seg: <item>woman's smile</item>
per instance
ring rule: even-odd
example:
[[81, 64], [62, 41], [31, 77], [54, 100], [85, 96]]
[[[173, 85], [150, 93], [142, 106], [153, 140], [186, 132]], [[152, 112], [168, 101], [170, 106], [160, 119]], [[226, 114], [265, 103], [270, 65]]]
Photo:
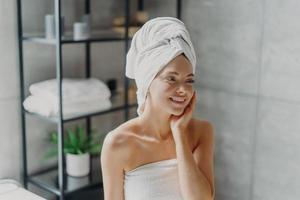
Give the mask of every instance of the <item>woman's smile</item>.
[[186, 98], [178, 98], [170, 97], [169, 99], [172, 103], [172, 104], [176, 106], [183, 107], [186, 103]]

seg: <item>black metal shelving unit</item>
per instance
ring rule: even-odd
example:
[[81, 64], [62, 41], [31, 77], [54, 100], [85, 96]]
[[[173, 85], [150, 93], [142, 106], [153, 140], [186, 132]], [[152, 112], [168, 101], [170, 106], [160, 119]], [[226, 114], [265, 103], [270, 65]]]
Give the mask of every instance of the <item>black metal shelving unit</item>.
[[[91, 58], [90, 50], [91, 43], [98, 42], [108, 42], [119, 41], [125, 43], [124, 54], [124, 59], [126, 59], [126, 54], [129, 48], [129, 43], [131, 39], [129, 35], [130, 0], [125, 0], [124, 13], [125, 11], [125, 34], [118, 34], [109, 30], [104, 30], [88, 39], [80, 40], [73, 40], [72, 37], [61, 37], [61, 5], [62, 0], [52, 0], [54, 4], [55, 21], [56, 35], [55, 39], [51, 40], [46, 39], [41, 36], [24, 36], [23, 32], [22, 15], [22, 0], [17, 0], [18, 41], [19, 50], [20, 96], [21, 117], [22, 137], [22, 154], [23, 152], [22, 171], [23, 184], [26, 189], [29, 183], [52, 193], [56, 195], [60, 200], [64, 200], [69, 195], [86, 189], [97, 188], [103, 188], [100, 168], [100, 164], [97, 159], [91, 158], [91, 172], [88, 176], [79, 178], [74, 178], [66, 175], [65, 168], [65, 158], [63, 152], [63, 131], [64, 123], [81, 119], [86, 119], [86, 125], [87, 133], [91, 132], [91, 117], [118, 111], [124, 110], [124, 118], [126, 122], [129, 117], [129, 109], [138, 106], [136, 102], [129, 102], [128, 95], [129, 79], [124, 76], [124, 96], [115, 96], [112, 100], [113, 106], [109, 109], [69, 118], [63, 118], [62, 105], [62, 45], [68, 44], [81, 43], [85, 46], [85, 56], [86, 60], [85, 67], [86, 67], [85, 74], [86, 78], [90, 78]], [[30, 42], [39, 43], [47, 45], [55, 45], [56, 49], [56, 73], [57, 85], [59, 93], [59, 114], [57, 118], [50, 118], [26, 111], [23, 107], [23, 102], [25, 99], [25, 95], [23, 46], [23, 42]], [[28, 174], [27, 151], [26, 126], [25, 119], [26, 115], [31, 115], [57, 124], [58, 140], [58, 164], [32, 174]], [[181, 0], [176, 0], [176, 12], [177, 18], [181, 19]], [[91, 0], [85, 0], [85, 13], [90, 15]], [[137, 0], [139, 12], [144, 10], [144, 0]], [[75, 185], [69, 185], [70, 181], [76, 182]], [[115, 103], [123, 99], [123, 103]]]

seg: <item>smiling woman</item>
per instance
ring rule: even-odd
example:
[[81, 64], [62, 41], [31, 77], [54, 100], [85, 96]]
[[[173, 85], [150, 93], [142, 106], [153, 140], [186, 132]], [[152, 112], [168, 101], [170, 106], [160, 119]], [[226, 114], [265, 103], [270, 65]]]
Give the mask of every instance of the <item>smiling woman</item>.
[[206, 200], [214, 199], [213, 151], [214, 147], [213, 127], [211, 123], [193, 118], [192, 115], [196, 105], [196, 92], [193, 87], [196, 64], [195, 53], [187, 31], [184, 25], [180, 20], [170, 17], [159, 17], [149, 21], [134, 35], [131, 47], [127, 55], [126, 74], [129, 78], [134, 78], [137, 86], [138, 107], [137, 111], [139, 116], [124, 123], [108, 133], [104, 141], [101, 156], [101, 162], [103, 178], [105, 200], [197, 200], [201, 199]]
[[190, 76], [191, 72], [193, 71], [190, 63], [183, 54], [176, 57], [161, 70], [152, 82], [148, 92], [150, 100], [145, 102], [146, 104], [151, 102], [151, 105], [147, 105], [144, 107], [158, 107], [156, 111], [164, 110], [168, 113], [173, 113], [176, 115], [180, 115], [188, 104], [193, 95], [194, 90], [193, 85], [193, 80]]

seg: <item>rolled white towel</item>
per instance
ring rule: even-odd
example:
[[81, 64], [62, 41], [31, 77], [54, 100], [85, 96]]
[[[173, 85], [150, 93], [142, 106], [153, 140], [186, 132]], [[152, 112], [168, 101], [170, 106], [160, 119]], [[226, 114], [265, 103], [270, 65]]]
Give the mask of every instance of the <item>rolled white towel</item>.
[[[84, 114], [101, 111], [107, 109], [109, 109], [112, 105], [111, 101], [108, 99], [96, 98], [91, 100], [72, 103], [67, 103], [63, 102], [63, 118], [67, 118]], [[57, 104], [53, 104], [53, 102], [49, 101], [48, 101], [43, 97], [31, 95], [24, 100], [23, 105], [26, 110], [30, 112], [39, 114], [43, 116], [50, 117], [57, 117], [59, 109]]]
[[[63, 105], [63, 107], [71, 105], [81, 105], [81, 103], [98, 102], [110, 100], [110, 98], [103, 98], [103, 95], [99, 94], [94, 94], [96, 95], [93, 95], [85, 97], [83, 96], [82, 98], [81, 96], [72, 98], [67, 98], [67, 100], [63, 99], [65, 98], [62, 99]], [[54, 98], [55, 97], [50, 97], [46, 95], [30, 95], [31, 97], [39, 100], [39, 102], [43, 102], [43, 105], [45, 105], [48, 107], [52, 107], [50, 108], [54, 110], [55, 113], [58, 109], [59, 104], [59, 100], [58, 97]]]
[[[102, 99], [107, 99], [111, 97], [111, 93], [109, 89], [105, 83], [95, 78], [63, 78], [62, 83], [62, 96], [64, 101], [70, 101], [76, 99], [79, 101], [82, 100], [89, 100], [90, 98], [102, 96]], [[51, 79], [44, 81], [40, 82], [30, 85], [29, 90], [32, 95], [42, 96], [54, 102], [58, 102], [58, 94], [57, 79]]]
[[125, 73], [128, 78], [134, 79], [137, 87], [137, 97], [138, 105], [137, 112], [139, 116], [143, 113], [147, 94], [150, 86], [156, 75], [172, 60], [177, 56], [183, 53], [188, 59], [192, 65], [193, 69], [193, 74], [195, 74], [196, 64], [196, 54], [188, 31], [184, 23], [179, 19], [172, 17], [156, 17], [146, 22], [133, 36], [130, 48], [126, 56], [126, 71]]

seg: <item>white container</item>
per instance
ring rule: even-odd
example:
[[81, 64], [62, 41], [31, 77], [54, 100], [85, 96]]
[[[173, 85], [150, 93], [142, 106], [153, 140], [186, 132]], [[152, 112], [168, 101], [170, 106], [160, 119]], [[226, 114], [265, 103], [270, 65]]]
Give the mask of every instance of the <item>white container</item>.
[[67, 182], [66, 184], [67, 188], [65, 189], [70, 190], [74, 190], [76, 188], [81, 188], [87, 185], [88, 183], [89, 185], [90, 180], [90, 176], [75, 177], [71, 176], [67, 176]]
[[75, 22], [73, 26], [74, 40], [79, 40], [88, 39], [90, 35], [89, 32], [89, 25], [87, 23], [83, 22]]
[[49, 14], [45, 16], [45, 35], [46, 39], [54, 39], [55, 37], [55, 17], [56, 16], [52, 15]]
[[[45, 17], [45, 35], [46, 39], [50, 39], [48, 40], [55, 39], [56, 37], [56, 33], [55, 20], [55, 16], [50, 14], [47, 14]], [[61, 36], [65, 35], [64, 34], [64, 21], [65, 21], [63, 16], [61, 16]]]
[[67, 153], [66, 156], [66, 170], [68, 175], [76, 177], [79, 177], [88, 175], [90, 171], [90, 154], [88, 153], [78, 155], [74, 154], [71, 154]]

